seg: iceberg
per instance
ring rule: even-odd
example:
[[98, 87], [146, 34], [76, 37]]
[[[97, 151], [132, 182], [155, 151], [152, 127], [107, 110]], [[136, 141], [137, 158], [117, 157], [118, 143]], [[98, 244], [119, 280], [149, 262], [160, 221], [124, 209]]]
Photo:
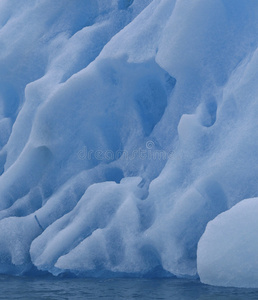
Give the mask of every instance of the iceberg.
[[[210, 284], [228, 285], [209, 272], [213, 260], [205, 254], [212, 250], [204, 241], [212, 238], [216, 244], [217, 230], [210, 232], [209, 227], [227, 210], [228, 218], [221, 229], [224, 233], [223, 241], [229, 238], [228, 226], [231, 222], [231, 208], [244, 199], [258, 197], [258, 123], [257, 119], [258, 111], [258, 1], [244, 0], [66, 0], [61, 1], [45, 0], [0, 0], [0, 273], [16, 275], [51, 273], [57, 276], [85, 276], [100, 277], [119, 276], [174, 277], [199, 278]], [[243, 247], [236, 241], [242, 236], [236, 232], [234, 247]], [[239, 286], [241, 274], [230, 285]], [[235, 267], [245, 268], [238, 257]], [[226, 276], [230, 270], [229, 266], [221, 271]], [[248, 213], [248, 207], [243, 205], [242, 213]]]

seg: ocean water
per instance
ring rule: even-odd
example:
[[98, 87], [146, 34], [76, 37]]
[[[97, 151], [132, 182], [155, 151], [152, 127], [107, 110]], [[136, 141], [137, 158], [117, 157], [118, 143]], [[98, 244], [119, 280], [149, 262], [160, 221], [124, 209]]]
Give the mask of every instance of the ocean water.
[[82, 299], [151, 299], [160, 300], [165, 299], [182, 300], [187, 299], [191, 300], [198, 299], [215, 299], [213, 300], [222, 299], [233, 300], [237, 299], [241, 300], [246, 299], [258, 299], [258, 289], [249, 289], [227, 288], [214, 287], [202, 284], [198, 281], [182, 279], [63, 279], [50, 277], [44, 278], [18, 277], [0, 276], [0, 299]]

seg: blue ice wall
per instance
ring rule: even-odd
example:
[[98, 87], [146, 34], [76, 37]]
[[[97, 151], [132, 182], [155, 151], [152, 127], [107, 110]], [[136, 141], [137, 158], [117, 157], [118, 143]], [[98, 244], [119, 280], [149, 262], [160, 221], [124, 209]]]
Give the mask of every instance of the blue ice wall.
[[[17, 275], [38, 273], [45, 271], [57, 275], [67, 274], [79, 276], [164, 276], [197, 277], [201, 274], [206, 278], [206, 272], [197, 273], [197, 245], [209, 221], [246, 198], [255, 198], [258, 194], [258, 84], [258, 2], [249, 0], [54, 0], [0, 0], [0, 273]], [[213, 265], [202, 246], [198, 260], [201, 269]], [[213, 276], [210, 284], [219, 282]]]

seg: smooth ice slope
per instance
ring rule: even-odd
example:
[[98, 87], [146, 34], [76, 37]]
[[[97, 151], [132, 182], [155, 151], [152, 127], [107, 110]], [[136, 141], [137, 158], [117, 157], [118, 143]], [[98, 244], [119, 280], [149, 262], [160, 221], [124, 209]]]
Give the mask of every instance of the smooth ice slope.
[[198, 272], [202, 281], [207, 284], [223, 286], [230, 286], [250, 288], [258, 287], [258, 267], [257, 263], [258, 259], [258, 221], [257, 217], [258, 207], [258, 198], [243, 200], [228, 211], [221, 214], [209, 223], [198, 245]]
[[57, 275], [68, 274], [79, 276], [197, 276], [197, 245], [209, 221], [242, 200], [258, 196], [258, 84], [258, 1], [245, 0], [43, 0], [0, 0], [0, 274], [38, 274], [43, 271]]

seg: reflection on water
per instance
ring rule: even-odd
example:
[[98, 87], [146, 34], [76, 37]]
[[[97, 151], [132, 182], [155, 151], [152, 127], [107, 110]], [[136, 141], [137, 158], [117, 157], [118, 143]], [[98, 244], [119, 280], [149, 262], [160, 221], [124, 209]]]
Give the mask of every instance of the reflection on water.
[[44, 278], [18, 277], [0, 276], [0, 299], [75, 299], [153, 299], [165, 299], [182, 300], [187, 299], [191, 300], [198, 299], [215, 299], [213, 300], [222, 299], [229, 300], [258, 299], [258, 289], [249, 289], [221, 288], [204, 285], [197, 281], [178, 279], [63, 279], [50, 277]]

